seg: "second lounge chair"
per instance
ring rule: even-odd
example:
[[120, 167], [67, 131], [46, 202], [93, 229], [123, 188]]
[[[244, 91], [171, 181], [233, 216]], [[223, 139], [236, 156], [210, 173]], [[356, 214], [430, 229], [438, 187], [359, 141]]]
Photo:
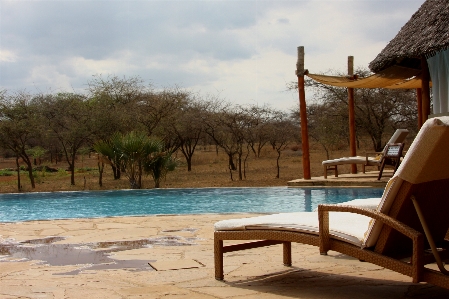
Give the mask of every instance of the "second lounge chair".
[[[369, 152], [364, 156], [344, 157], [336, 159], [326, 160], [322, 162], [324, 170], [324, 178], [327, 178], [327, 172], [330, 170], [334, 170], [335, 177], [338, 177], [338, 165], [358, 164], [362, 164], [362, 172], [365, 173], [365, 166], [375, 166], [380, 167], [382, 163], [382, 159], [386, 149], [389, 144], [404, 143], [405, 139], [409, 132], [407, 129], [397, 129], [381, 152]], [[375, 156], [369, 156], [373, 154]]]

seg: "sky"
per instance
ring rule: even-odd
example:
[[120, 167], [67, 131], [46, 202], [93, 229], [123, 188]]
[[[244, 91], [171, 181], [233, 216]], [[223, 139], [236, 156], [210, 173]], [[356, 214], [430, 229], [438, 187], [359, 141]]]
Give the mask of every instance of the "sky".
[[86, 92], [87, 84], [93, 75], [126, 77], [137, 77], [157, 88], [179, 87], [205, 96], [211, 95], [235, 104], [267, 106], [283, 110], [297, 106], [298, 95], [287, 90], [286, 83], [297, 80], [295, 74], [298, 46], [305, 47], [305, 68], [312, 73], [325, 73], [331, 70], [347, 72], [347, 56], [354, 56], [355, 67], [366, 67], [396, 34], [425, 0], [328, 0], [279, 0], [257, 1], [253, 0], [201, 1], [188, 0], [172, 1], [57, 0], [45, 1], [0, 0], [0, 89], [10, 92], [25, 91], [31, 93]]

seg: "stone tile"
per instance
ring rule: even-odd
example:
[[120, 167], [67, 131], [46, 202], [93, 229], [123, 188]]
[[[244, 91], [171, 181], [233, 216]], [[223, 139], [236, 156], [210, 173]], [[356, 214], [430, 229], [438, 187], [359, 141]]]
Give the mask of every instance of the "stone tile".
[[[237, 218], [255, 215], [212, 215], [192, 215], [106, 218], [45, 221], [5, 224], [0, 224], [0, 236], [19, 240], [38, 239], [47, 234], [65, 235], [67, 239], [57, 242], [61, 244], [83, 244], [101, 241], [134, 240], [164, 236], [195, 237], [195, 245], [185, 246], [171, 246], [155, 245], [151, 247], [116, 252], [112, 254], [113, 258], [125, 260], [154, 260], [158, 261], [195, 260], [206, 266], [197, 268], [161, 271], [135, 271], [123, 269], [103, 270], [83, 270], [80, 274], [60, 275], [78, 269], [85, 265], [51, 266], [34, 262], [0, 262], [0, 298], [182, 298], [327, 298], [331, 299], [348, 298], [411, 298], [449, 298], [449, 291], [426, 284], [412, 284], [409, 277], [331, 251], [328, 256], [320, 256], [317, 247], [300, 244], [292, 244], [293, 267], [282, 266], [282, 246], [275, 246], [225, 254], [224, 263], [225, 282], [214, 280], [213, 231], [213, 222], [224, 219]], [[182, 230], [186, 228], [197, 230]]]

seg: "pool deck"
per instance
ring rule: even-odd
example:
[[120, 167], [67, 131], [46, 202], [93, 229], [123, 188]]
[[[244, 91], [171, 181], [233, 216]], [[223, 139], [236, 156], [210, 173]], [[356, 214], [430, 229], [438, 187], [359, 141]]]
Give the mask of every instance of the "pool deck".
[[[219, 220], [255, 215], [243, 214], [208, 214], [203, 215], [180, 215], [39, 221], [0, 224], [0, 243], [40, 239], [50, 236], [66, 237], [54, 243], [84, 247], [94, 242], [135, 241], [143, 239], [162, 240], [150, 246], [115, 252], [112, 257], [118, 261], [134, 261], [147, 270], [139, 271], [132, 269], [89, 269], [85, 264], [51, 265], [34, 260], [14, 260], [6, 255], [0, 256], [0, 298], [195, 298], [415, 298], [449, 298], [449, 290], [426, 284], [412, 284], [410, 278], [368, 263], [364, 263], [333, 251], [327, 256], [321, 256], [316, 247], [300, 244], [292, 244], [293, 267], [282, 266], [282, 249], [280, 245], [225, 254], [225, 281], [214, 280], [213, 241], [213, 224]], [[63, 252], [53, 252], [49, 250], [48, 255], [56, 259]], [[46, 250], [44, 246], [35, 248], [30, 245], [29, 250]], [[151, 262], [157, 271], [148, 266]]]
[[293, 180], [288, 182], [287, 185], [291, 187], [311, 187], [315, 186], [336, 187], [385, 187], [388, 181], [392, 176], [393, 172], [389, 169], [385, 169], [382, 176], [380, 180], [377, 180], [379, 172], [377, 171], [372, 171], [364, 173], [360, 172], [356, 174], [341, 174], [337, 177], [330, 173], [329, 174], [326, 179], [322, 176], [318, 177], [312, 177], [310, 180], [300, 179]]

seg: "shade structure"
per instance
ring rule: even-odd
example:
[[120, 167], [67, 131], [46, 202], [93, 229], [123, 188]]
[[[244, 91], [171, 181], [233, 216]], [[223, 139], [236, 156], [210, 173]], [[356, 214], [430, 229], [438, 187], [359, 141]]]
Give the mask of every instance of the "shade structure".
[[393, 66], [383, 71], [364, 78], [355, 78], [339, 76], [332, 76], [313, 74], [307, 73], [307, 76], [320, 83], [337, 87], [354, 88], [377, 88], [400, 89], [412, 89], [421, 88], [421, 77], [420, 79], [421, 70], [398, 66]]

